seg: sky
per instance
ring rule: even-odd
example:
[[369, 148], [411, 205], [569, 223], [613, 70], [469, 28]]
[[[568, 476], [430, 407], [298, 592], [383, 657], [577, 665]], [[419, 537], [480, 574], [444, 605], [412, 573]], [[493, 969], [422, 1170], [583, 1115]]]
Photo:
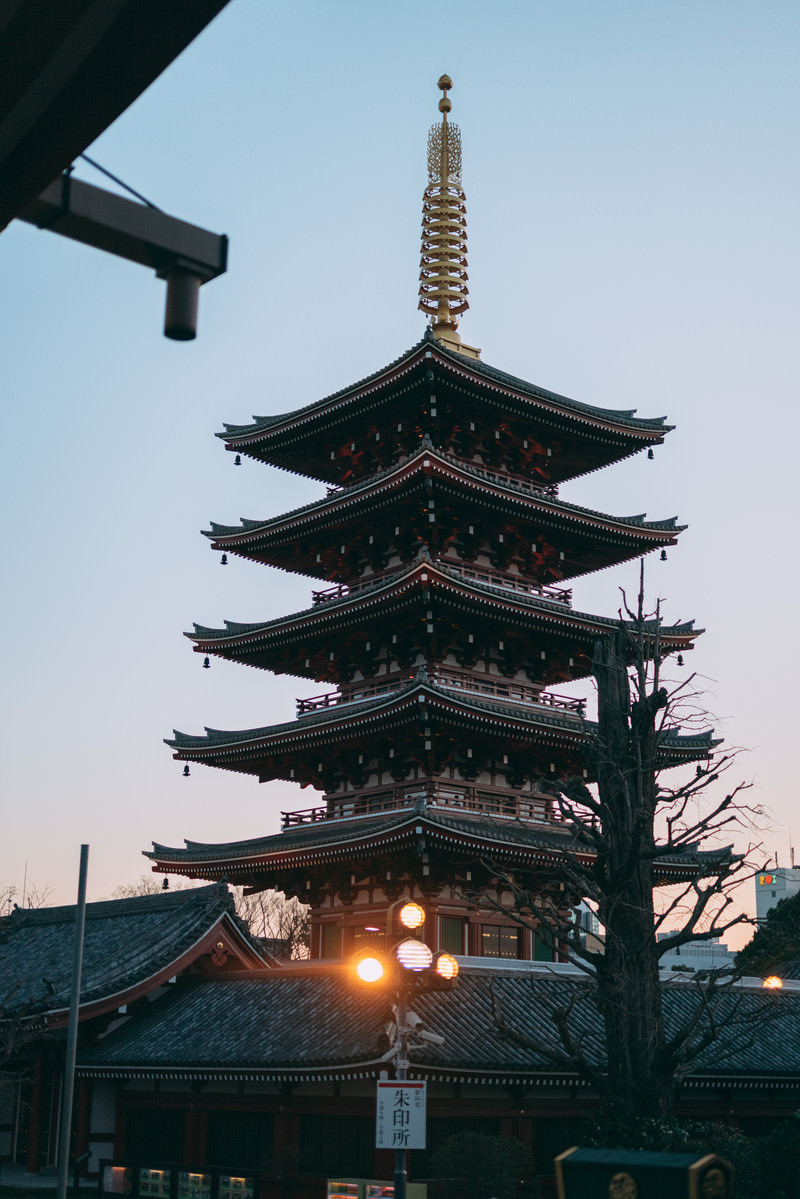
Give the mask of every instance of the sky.
[[[669, 619], [693, 619], [705, 632], [688, 662], [705, 687], [710, 722], [740, 754], [735, 776], [753, 784], [746, 798], [770, 810], [763, 846], [787, 866], [795, 812], [796, 689], [798, 362], [798, 147], [800, 8], [791, 0], [526, 0], [463, 0], [457, 5], [310, 0], [301, 5], [232, 0], [225, 11], [87, 152], [167, 212], [230, 237], [229, 273], [201, 289], [198, 340], [176, 344], [161, 337], [164, 287], [149, 271], [15, 221], [0, 237], [3, 440], [0, 485], [7, 533], [2, 586], [2, 883], [50, 888], [50, 903], [75, 901], [80, 843], [90, 843], [89, 898], [98, 899], [149, 870], [140, 852], [151, 845], [250, 838], [278, 831], [281, 810], [313, 806], [316, 796], [289, 783], [266, 783], [197, 766], [187, 780], [162, 739], [174, 729], [252, 728], [293, 718], [295, 697], [313, 694], [315, 684], [214, 661], [206, 671], [181, 632], [198, 624], [266, 620], [307, 606], [312, 582], [234, 558], [225, 570], [200, 533], [209, 523], [271, 516], [321, 495], [321, 485], [248, 461], [238, 470], [214, 433], [224, 425], [297, 408], [369, 374], [405, 352], [425, 331], [417, 300], [421, 198], [426, 182], [426, 136], [437, 114], [439, 74], [453, 77], [453, 118], [462, 132], [469, 229], [470, 304], [459, 330], [490, 364], [583, 402], [668, 418], [676, 427], [650, 462], [642, 455], [562, 488], [562, 498], [619, 515], [676, 516], [689, 526], [665, 562], [647, 559], [647, 589]], [[575, 581], [575, 607], [612, 615], [637, 581], [634, 564]], [[107, 186], [86, 163], [78, 163], [77, 176]]]

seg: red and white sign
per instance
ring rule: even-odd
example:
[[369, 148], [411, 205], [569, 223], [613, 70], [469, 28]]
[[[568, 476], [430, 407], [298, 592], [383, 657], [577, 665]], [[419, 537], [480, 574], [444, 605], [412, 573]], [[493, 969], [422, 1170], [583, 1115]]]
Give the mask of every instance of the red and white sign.
[[376, 1148], [421, 1149], [426, 1147], [426, 1083], [414, 1081], [390, 1082], [379, 1081], [377, 1085]]

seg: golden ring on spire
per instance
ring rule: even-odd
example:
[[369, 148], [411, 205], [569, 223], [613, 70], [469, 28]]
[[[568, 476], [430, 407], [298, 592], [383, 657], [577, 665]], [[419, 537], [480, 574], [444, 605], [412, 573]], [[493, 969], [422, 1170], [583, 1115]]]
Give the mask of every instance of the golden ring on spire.
[[448, 331], [454, 335], [458, 322], [456, 317], [468, 308], [466, 241], [466, 199], [461, 183], [461, 141], [458, 126], [450, 123], [446, 117], [452, 106], [448, 93], [453, 85], [450, 77], [444, 73], [437, 83], [443, 94], [438, 106], [442, 114], [442, 122], [431, 127], [428, 139], [428, 184], [423, 197], [422, 245], [419, 297], [419, 309], [433, 317], [432, 330]]

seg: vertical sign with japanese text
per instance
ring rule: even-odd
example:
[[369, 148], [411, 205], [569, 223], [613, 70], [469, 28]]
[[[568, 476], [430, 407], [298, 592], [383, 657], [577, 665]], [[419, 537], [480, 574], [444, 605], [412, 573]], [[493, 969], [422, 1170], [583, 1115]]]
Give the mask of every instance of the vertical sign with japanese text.
[[426, 1083], [414, 1081], [390, 1082], [379, 1081], [377, 1085], [376, 1148], [421, 1149], [426, 1147]]

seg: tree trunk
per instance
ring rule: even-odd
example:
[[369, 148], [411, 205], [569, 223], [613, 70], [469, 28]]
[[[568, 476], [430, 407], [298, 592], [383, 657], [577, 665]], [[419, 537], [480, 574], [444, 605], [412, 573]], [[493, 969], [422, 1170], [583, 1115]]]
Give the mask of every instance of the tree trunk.
[[625, 659], [625, 643], [621, 634], [597, 643], [593, 668], [598, 687], [598, 735], [596, 745], [596, 767], [601, 808], [601, 845], [595, 868], [603, 897], [597, 914], [605, 931], [605, 952], [597, 970], [597, 996], [605, 1027], [610, 1105], [617, 1116], [668, 1116], [671, 1106], [671, 1089], [664, 1073], [665, 1045], [658, 962], [654, 931], [653, 878], [652, 856], [656, 797], [656, 714], [665, 702], [660, 692], [638, 696], [632, 705]]

